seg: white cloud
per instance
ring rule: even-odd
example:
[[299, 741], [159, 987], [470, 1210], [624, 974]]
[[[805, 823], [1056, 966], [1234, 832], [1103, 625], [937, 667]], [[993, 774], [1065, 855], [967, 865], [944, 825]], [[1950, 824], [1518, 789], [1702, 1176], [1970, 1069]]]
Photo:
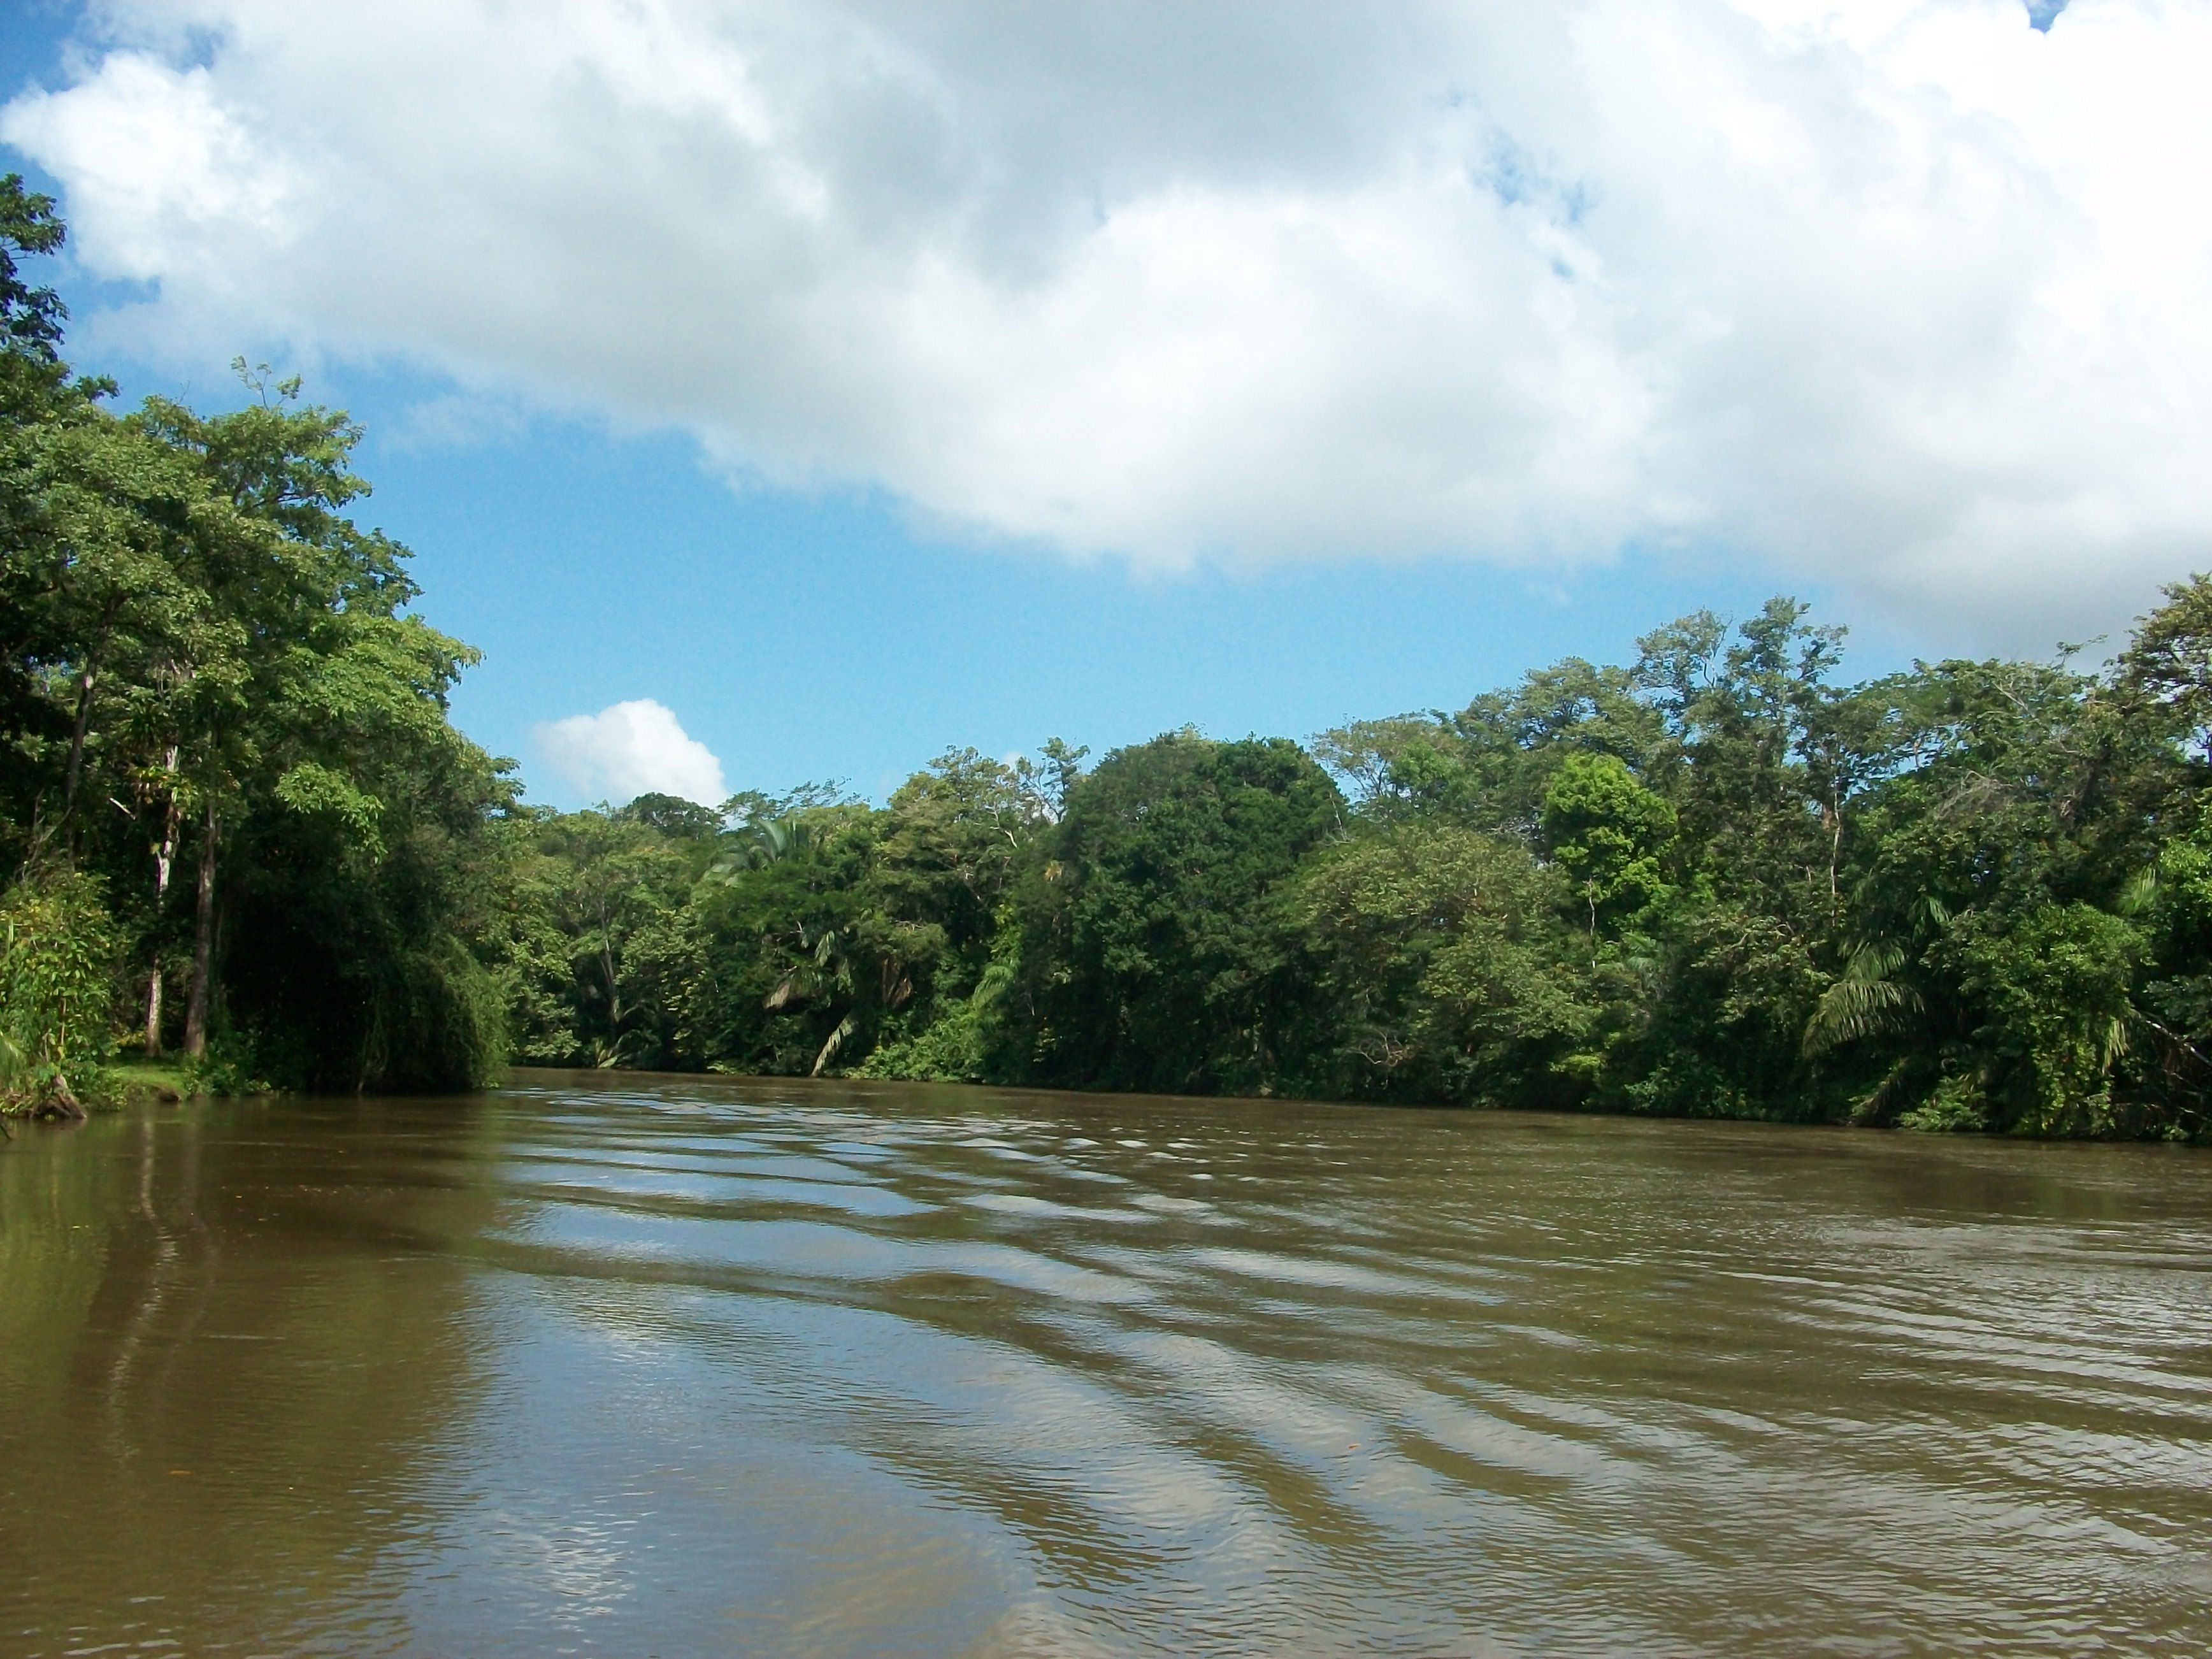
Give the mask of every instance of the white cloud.
[[622, 805], [645, 793], [667, 793], [713, 807], [729, 796], [720, 761], [705, 745], [687, 735], [670, 708], [652, 699], [618, 702], [594, 714], [580, 714], [537, 726], [531, 735], [539, 753], [552, 772], [580, 798]]
[[95, 341], [220, 361], [235, 351], [404, 355], [480, 392], [684, 427], [734, 471], [781, 483], [870, 482], [951, 526], [1151, 564], [1443, 552], [1545, 566], [1670, 546], [1726, 550], [1838, 587], [1948, 641], [2033, 645], [2118, 623], [2212, 545], [2212, 0], [2075, 0], [2045, 34], [2015, 0], [1419, 0], [1388, 8], [1139, 0], [1091, 8], [878, 0], [405, 0], [307, 9], [280, 0], [151, 0], [110, 6], [78, 80], [9, 105], [0, 133], [64, 181], [80, 255], [95, 271], [157, 283], [155, 299], [92, 320]]

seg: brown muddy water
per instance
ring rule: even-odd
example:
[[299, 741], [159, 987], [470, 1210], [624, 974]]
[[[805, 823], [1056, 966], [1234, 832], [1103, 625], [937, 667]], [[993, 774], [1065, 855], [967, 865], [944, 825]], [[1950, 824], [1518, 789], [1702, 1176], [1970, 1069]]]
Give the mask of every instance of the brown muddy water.
[[1705, 1124], [535, 1072], [492, 1096], [451, 1101], [278, 1100], [151, 1109], [0, 1144], [0, 1652], [13, 1655], [1670, 1654], [2202, 1654], [2212, 1650], [2212, 1154], [2145, 1147], [2048, 1146]]

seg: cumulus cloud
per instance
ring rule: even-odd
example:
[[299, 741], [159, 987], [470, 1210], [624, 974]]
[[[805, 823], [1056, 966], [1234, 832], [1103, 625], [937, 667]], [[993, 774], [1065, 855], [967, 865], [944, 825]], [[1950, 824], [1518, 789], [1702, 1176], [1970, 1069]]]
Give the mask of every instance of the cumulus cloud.
[[580, 714], [539, 725], [532, 732], [533, 744], [554, 774], [581, 799], [624, 804], [645, 793], [667, 793], [713, 807], [729, 796], [720, 761], [704, 744], [688, 736], [670, 708], [650, 699], [617, 702], [595, 714]]
[[1148, 565], [1442, 553], [1526, 566], [1599, 562], [1669, 548], [1724, 551], [1825, 583], [1956, 642], [2034, 644], [2121, 622], [2212, 539], [2212, 3], [2197, 0], [1410, 0], [1391, 6], [1152, 0], [1090, 7], [881, 0], [406, 0], [307, 9], [280, 0], [148, 0], [104, 9], [76, 78], [9, 105], [0, 134], [62, 179], [86, 264], [154, 284], [153, 297], [94, 320], [109, 343], [221, 359], [237, 349], [406, 356], [479, 392], [687, 428], [733, 473], [781, 484], [865, 482], [946, 526]]

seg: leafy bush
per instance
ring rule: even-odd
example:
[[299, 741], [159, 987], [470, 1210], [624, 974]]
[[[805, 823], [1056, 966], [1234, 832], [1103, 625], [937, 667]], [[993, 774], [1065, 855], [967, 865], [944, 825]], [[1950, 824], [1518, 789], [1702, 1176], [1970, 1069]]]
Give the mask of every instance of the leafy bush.
[[1963, 984], [1985, 1011], [1980, 1044], [2005, 1074], [2003, 1127], [2037, 1135], [2099, 1135], [2118, 1127], [2112, 1087], [2115, 1066], [2128, 1049], [2131, 986], [2142, 953], [2139, 934], [2128, 921], [2079, 902], [2037, 909], [2005, 933], [1970, 935], [1965, 946]]
[[99, 880], [84, 874], [46, 875], [20, 883], [0, 901], [0, 1105], [13, 1110], [77, 1110], [80, 1097], [101, 1091], [100, 1062], [107, 1049], [118, 943]]

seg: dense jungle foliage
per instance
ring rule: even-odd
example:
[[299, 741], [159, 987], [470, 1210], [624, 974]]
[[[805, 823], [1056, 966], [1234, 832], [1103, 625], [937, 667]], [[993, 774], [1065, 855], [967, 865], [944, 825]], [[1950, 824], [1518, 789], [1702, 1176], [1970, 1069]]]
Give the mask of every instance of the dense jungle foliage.
[[20, 262], [59, 247], [64, 233], [51, 201], [0, 179], [0, 848], [12, 879], [0, 911], [0, 1096], [64, 1110], [103, 1065], [126, 1015], [149, 1050], [179, 1043], [212, 1080], [256, 1074], [312, 1086], [428, 1086], [480, 1082], [500, 1066], [506, 1044], [502, 958], [514, 788], [491, 760], [448, 724], [445, 696], [472, 653], [410, 614], [405, 550], [348, 516], [368, 487], [348, 466], [361, 433], [341, 414], [298, 402], [298, 386], [240, 368], [257, 397], [240, 411], [209, 417], [160, 397], [118, 415], [107, 382], [73, 376], [59, 354], [64, 310], [52, 291], [30, 285]]
[[406, 551], [348, 516], [367, 486], [348, 470], [357, 428], [260, 375], [243, 410], [210, 418], [157, 398], [126, 415], [59, 360], [61, 306], [16, 267], [62, 237], [49, 202], [0, 185], [0, 710], [8, 749], [0, 843], [12, 879], [0, 907], [0, 1092], [52, 1099], [97, 1071], [126, 1026], [149, 1051], [178, 1043], [214, 1073], [343, 1089], [469, 1086], [516, 1061], [1743, 1116], [2056, 1135], [2205, 1138], [2212, 1059], [2212, 581], [2179, 584], [2106, 665], [1949, 660], [1856, 685], [1837, 678], [1841, 635], [1780, 598], [1736, 627], [1700, 612], [1655, 630], [1626, 666], [1567, 660], [1450, 712], [1365, 721], [1297, 744], [1176, 732], [1101, 757], [1049, 742], [1035, 762], [950, 750], [874, 807], [822, 785], [706, 806], [660, 795], [574, 814], [525, 806], [507, 769], [451, 728], [445, 697], [471, 653], [407, 612]]

